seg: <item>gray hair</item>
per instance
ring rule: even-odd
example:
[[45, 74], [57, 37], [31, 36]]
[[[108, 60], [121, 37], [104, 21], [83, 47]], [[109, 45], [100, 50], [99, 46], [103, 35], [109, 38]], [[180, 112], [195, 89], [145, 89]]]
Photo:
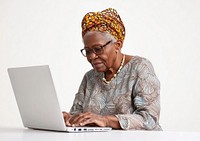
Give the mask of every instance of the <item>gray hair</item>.
[[83, 36], [85, 36], [95, 33], [93, 32], [98, 32], [99, 33], [103, 36], [108, 40], [109, 40], [113, 43], [117, 41], [114, 37], [114, 36], [107, 32], [91, 31], [89, 31]]

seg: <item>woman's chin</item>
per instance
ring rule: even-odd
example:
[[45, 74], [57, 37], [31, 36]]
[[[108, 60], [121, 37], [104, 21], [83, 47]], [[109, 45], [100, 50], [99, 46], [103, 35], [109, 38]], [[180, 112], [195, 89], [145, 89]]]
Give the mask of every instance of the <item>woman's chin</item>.
[[93, 68], [98, 72], [104, 72], [106, 70], [99, 68]]
[[105, 72], [105, 68], [103, 67], [92, 67], [98, 72]]

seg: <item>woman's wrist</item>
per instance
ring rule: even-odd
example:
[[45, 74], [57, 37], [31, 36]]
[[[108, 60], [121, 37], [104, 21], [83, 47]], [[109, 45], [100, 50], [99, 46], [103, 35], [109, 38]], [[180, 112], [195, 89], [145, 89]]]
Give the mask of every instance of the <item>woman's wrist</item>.
[[116, 116], [112, 115], [108, 116], [105, 116], [105, 124], [107, 127], [111, 127], [116, 129], [120, 129], [121, 128], [119, 122], [118, 118]]

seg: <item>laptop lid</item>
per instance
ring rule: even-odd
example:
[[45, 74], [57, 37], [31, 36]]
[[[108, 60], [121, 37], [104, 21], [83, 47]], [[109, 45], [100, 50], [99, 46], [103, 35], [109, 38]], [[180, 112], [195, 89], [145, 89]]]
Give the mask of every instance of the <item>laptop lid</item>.
[[9, 67], [8, 71], [11, 82], [15, 96], [18, 106], [23, 123], [24, 126], [30, 128], [46, 129], [53, 130], [65, 130], [66, 128], [62, 115], [58, 101], [55, 89], [50, 71], [49, 66], [34, 66], [30, 67], [10, 68]]
[[12, 68], [8, 68], [8, 72], [17, 103], [20, 113], [22, 120], [24, 126], [30, 128], [39, 129], [54, 130], [61, 131], [76, 132], [99, 131], [109, 131], [112, 129], [108, 127], [71, 127], [66, 127], [60, 107], [53, 82], [50, 70], [48, 64], [43, 66], [36, 66], [24, 67]]

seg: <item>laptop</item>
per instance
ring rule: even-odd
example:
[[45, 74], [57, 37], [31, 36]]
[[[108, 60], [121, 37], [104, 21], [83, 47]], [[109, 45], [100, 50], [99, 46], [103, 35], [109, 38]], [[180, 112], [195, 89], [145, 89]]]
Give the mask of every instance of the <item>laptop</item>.
[[22, 120], [24, 127], [36, 129], [49, 130], [57, 131], [78, 132], [109, 131], [113, 129], [109, 127], [66, 127], [60, 107], [57, 96], [53, 81], [51, 74], [50, 69], [48, 65], [44, 65], [42, 66], [34, 66], [24, 67], [12, 68], [8, 68], [8, 72], [13, 90], [15, 95], [16, 100]]

